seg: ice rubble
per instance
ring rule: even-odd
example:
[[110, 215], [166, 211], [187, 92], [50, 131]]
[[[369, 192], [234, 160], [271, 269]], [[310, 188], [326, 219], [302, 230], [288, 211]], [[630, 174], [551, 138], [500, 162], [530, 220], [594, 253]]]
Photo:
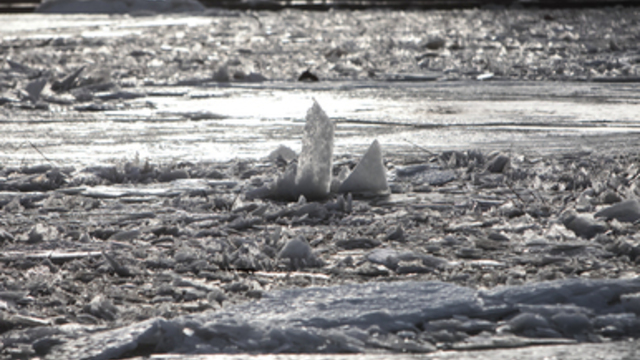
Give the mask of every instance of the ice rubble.
[[[315, 100], [312, 106], [307, 112], [301, 151], [297, 164], [291, 164], [284, 173], [273, 183], [251, 191], [247, 192], [246, 197], [251, 198], [265, 197], [288, 200], [296, 200], [303, 196], [307, 199], [313, 200], [326, 198], [331, 192], [348, 193], [364, 196], [374, 196], [389, 195], [389, 190], [380, 145], [377, 140], [372, 143], [363, 157], [351, 173], [345, 167], [337, 178], [332, 178], [332, 163], [334, 135], [334, 124]], [[269, 155], [276, 160], [291, 161], [284, 158], [282, 153], [291, 159], [290, 148], [281, 147]]]
[[229, 307], [222, 311], [180, 317], [170, 320], [156, 318], [122, 328], [75, 336], [60, 334], [52, 335], [51, 343], [57, 343], [45, 358], [104, 359], [162, 352], [189, 353], [252, 352], [281, 353], [395, 351], [429, 352], [435, 350], [432, 339], [461, 339], [462, 347], [484, 346], [507, 347], [545, 342], [553, 343], [591, 340], [598, 334], [609, 336], [638, 332], [639, 326], [637, 298], [640, 293], [640, 279], [613, 279], [597, 280], [577, 278], [484, 290], [478, 290], [440, 282], [418, 282], [372, 283], [275, 291], [254, 302]]
[[111, 14], [140, 13], [144, 13], [148, 12], [153, 13], [190, 12], [204, 11], [205, 7], [196, 0], [49, 0], [43, 2], [36, 10], [36, 12], [45, 13], [89, 13], [94, 14], [98, 13]]

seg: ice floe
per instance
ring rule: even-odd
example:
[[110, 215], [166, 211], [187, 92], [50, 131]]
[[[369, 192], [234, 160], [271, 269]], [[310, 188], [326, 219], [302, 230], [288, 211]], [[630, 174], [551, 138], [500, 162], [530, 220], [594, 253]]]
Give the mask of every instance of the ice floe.
[[637, 299], [640, 291], [640, 281], [635, 279], [595, 280], [575, 279], [499, 287], [489, 290], [478, 290], [441, 282], [416, 282], [372, 283], [284, 290], [264, 294], [260, 300], [229, 307], [224, 310], [180, 317], [170, 320], [156, 318], [118, 329], [84, 333], [78, 329], [52, 334], [50, 341], [54, 346], [45, 358], [103, 359], [164, 352], [193, 353], [259, 352], [264, 353], [321, 353], [387, 351], [429, 352], [436, 350], [436, 344], [446, 343], [452, 348], [509, 347], [543, 343], [571, 343], [576, 341], [597, 341], [604, 334], [638, 332], [639, 326]]

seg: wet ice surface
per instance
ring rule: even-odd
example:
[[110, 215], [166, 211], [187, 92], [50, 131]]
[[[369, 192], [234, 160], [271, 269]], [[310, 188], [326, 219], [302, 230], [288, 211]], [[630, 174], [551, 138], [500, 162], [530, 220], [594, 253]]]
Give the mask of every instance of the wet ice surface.
[[4, 128], [1, 158], [5, 165], [21, 165], [40, 162], [42, 157], [29, 143], [33, 144], [51, 160], [60, 164], [83, 166], [140, 158], [156, 162], [187, 161], [224, 161], [236, 158], [263, 158], [282, 143], [299, 152], [305, 113], [315, 97], [336, 123], [335, 153], [340, 154], [362, 153], [377, 137], [387, 154], [414, 154], [426, 150], [482, 148], [526, 148], [541, 152], [596, 147], [608, 143], [601, 140], [619, 135], [630, 142], [640, 129], [637, 116], [639, 112], [638, 85], [575, 83], [500, 83], [455, 82], [414, 84], [360, 83], [340, 82], [313, 85], [278, 83], [179, 88], [175, 96], [165, 96], [175, 88], [145, 88], [146, 97], [116, 102], [114, 109], [100, 112], [66, 112], [64, 106], [52, 105], [54, 112], [0, 108]]
[[207, 353], [231, 352], [338, 353], [381, 351], [421, 353], [435, 351], [439, 341], [446, 341], [455, 349], [470, 349], [568, 343], [578, 340], [587, 340], [602, 333], [636, 332], [640, 325], [637, 300], [640, 287], [638, 280], [595, 280], [574, 279], [502, 288], [480, 291], [440, 282], [404, 282], [386, 283], [374, 282], [358, 285], [285, 290], [267, 294], [259, 301], [228, 308], [223, 311], [176, 318], [172, 320], [154, 319], [128, 327], [86, 335], [76, 339], [65, 339], [64, 331], [55, 337], [67, 342], [55, 348], [46, 358], [100, 359], [126, 356], [143, 347], [154, 352]]

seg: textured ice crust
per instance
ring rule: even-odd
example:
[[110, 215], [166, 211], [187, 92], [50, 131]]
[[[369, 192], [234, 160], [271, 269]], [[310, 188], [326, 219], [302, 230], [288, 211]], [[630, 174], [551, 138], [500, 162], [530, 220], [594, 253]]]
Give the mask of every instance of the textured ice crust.
[[438, 334], [468, 332], [468, 344], [478, 338], [494, 347], [533, 344], [536, 339], [523, 340], [528, 336], [555, 340], [588, 341], [590, 335], [611, 331], [636, 332], [640, 324], [633, 308], [621, 300], [640, 292], [640, 279], [597, 280], [569, 279], [482, 291], [440, 282], [419, 282], [373, 283], [277, 291], [266, 294], [261, 300], [227, 308], [223, 311], [181, 317], [171, 320], [153, 319], [123, 328], [96, 333], [66, 341], [52, 349], [46, 358], [105, 359], [143, 353], [173, 352], [180, 353], [257, 352], [263, 353], [360, 352], [386, 350], [427, 352], [435, 349], [429, 342], [419, 344], [411, 339], [421, 336], [428, 337], [432, 331]]

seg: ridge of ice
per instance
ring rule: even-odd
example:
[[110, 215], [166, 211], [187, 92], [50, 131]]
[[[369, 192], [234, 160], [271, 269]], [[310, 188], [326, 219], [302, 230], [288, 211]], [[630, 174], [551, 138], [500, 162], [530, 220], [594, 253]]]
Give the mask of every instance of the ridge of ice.
[[[428, 334], [432, 330], [456, 332], [479, 328], [497, 333], [478, 336], [499, 338], [498, 325], [503, 324], [516, 335], [565, 337], [569, 339], [612, 326], [626, 326], [633, 328], [640, 324], [637, 314], [628, 312], [618, 299], [640, 292], [640, 279], [612, 279], [596, 280], [579, 278], [513, 286], [506, 286], [483, 291], [441, 282], [423, 282], [405, 281], [390, 283], [375, 282], [327, 287], [317, 287], [283, 290], [266, 293], [261, 300], [228, 307], [220, 311], [178, 317], [171, 320], [156, 318], [121, 328], [83, 334], [56, 335], [59, 342], [45, 358], [105, 359], [125, 356], [145, 348], [145, 354], [162, 352], [187, 353], [252, 352], [271, 353], [332, 353], [400, 349], [387, 346], [384, 339], [399, 339], [402, 334], [424, 330]], [[506, 334], [515, 339], [515, 344], [523, 345], [522, 337]], [[421, 351], [432, 351], [428, 344]]]
[[200, 12], [205, 10], [205, 7], [196, 0], [50, 0], [42, 2], [37, 8], [35, 12], [46, 13], [62, 13], [113, 14], [138, 13], [145, 12], [163, 13], [186, 12]]

